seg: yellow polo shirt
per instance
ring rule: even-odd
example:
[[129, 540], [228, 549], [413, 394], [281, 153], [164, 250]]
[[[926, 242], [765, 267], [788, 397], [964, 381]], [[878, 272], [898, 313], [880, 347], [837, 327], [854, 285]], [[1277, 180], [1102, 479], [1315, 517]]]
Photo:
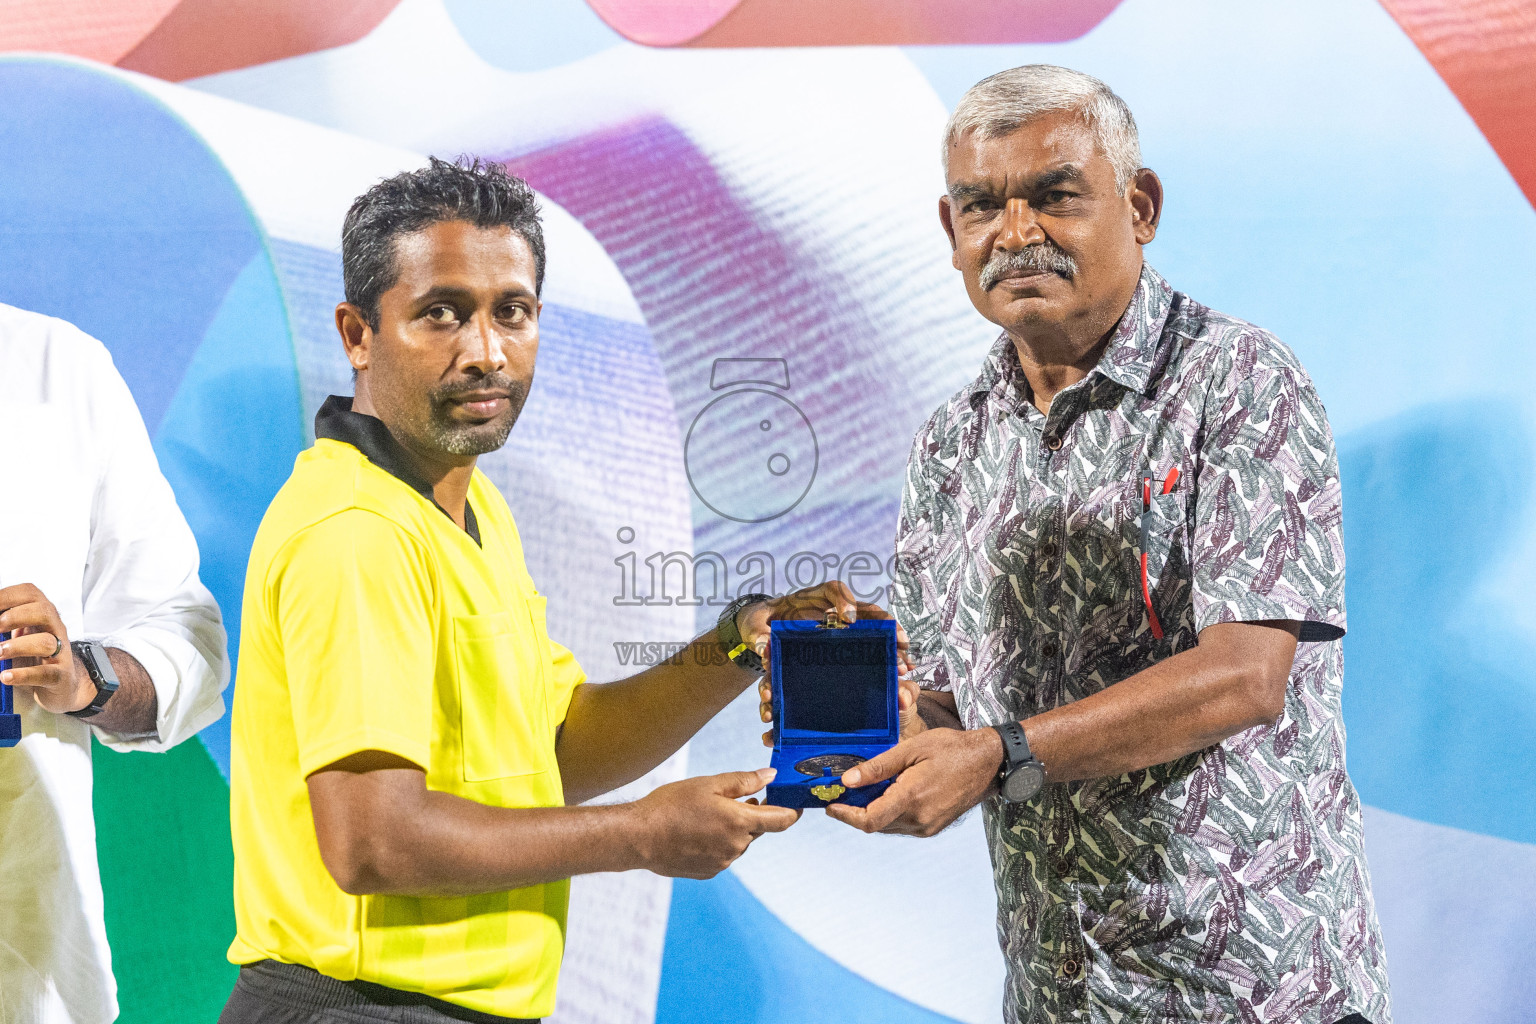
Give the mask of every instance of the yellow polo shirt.
[[[263, 519], [253, 546], [246, 583], [232, 724], [231, 799], [237, 932], [228, 957], [237, 965], [268, 959], [309, 966], [332, 978], [373, 982], [501, 1016], [535, 1018], [552, 1013], [564, 938], [568, 881], [467, 897], [352, 896], [340, 890], [321, 861], [305, 778], [348, 755], [371, 749], [393, 753], [424, 767], [428, 787], [500, 808], [561, 806], [564, 798], [554, 751], [556, 731], [583, 676], [570, 652], [548, 639], [544, 604], [526, 570], [518, 532], [504, 498], [477, 470], [468, 495], [480, 544], [408, 481], [380, 467], [352, 444], [323, 437], [303, 454]], [[380, 421], [345, 411], [344, 416], [379, 427], [363, 433], [379, 443]]]

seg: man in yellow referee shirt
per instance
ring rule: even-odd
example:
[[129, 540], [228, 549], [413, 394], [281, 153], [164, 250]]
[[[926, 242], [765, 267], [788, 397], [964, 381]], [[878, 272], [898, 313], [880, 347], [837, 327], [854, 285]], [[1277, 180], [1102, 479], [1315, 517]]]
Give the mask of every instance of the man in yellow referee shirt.
[[798, 812], [742, 801], [772, 778], [766, 770], [683, 780], [626, 805], [566, 807], [634, 780], [662, 762], [757, 676], [753, 650], [771, 617], [876, 614], [837, 583], [780, 599], [739, 600], [697, 644], [727, 648], [734, 658], [684, 658], [618, 682], [589, 687], [571, 654], [546, 635], [544, 602], [526, 571], [516, 525], [501, 494], [475, 469], [476, 457], [503, 445], [524, 402], [535, 369], [544, 249], [534, 196], [523, 182], [493, 167], [433, 163], [380, 183], [353, 204], [342, 235], [345, 294], [335, 320], [356, 377], [355, 399], [331, 397], [316, 418], [316, 439], [269, 508], [254, 543], [247, 575], [233, 716], [231, 789], [237, 931], [229, 956], [243, 970], [221, 1018], [223, 1024], [538, 1019], [553, 1011], [570, 875], [641, 868], [672, 876], [709, 877], [731, 864], [757, 835], [790, 827]]

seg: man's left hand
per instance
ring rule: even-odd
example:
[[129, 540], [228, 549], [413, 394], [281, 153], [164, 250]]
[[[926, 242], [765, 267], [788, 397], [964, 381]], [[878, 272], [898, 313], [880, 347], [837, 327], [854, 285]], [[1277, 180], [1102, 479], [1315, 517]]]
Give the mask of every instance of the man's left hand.
[[880, 832], [928, 837], [942, 831], [994, 790], [1004, 754], [1001, 738], [994, 729], [967, 730], [931, 728], [843, 774], [841, 783], [850, 789], [895, 778], [885, 793], [864, 808], [834, 803], [826, 808], [828, 815], [865, 832]]

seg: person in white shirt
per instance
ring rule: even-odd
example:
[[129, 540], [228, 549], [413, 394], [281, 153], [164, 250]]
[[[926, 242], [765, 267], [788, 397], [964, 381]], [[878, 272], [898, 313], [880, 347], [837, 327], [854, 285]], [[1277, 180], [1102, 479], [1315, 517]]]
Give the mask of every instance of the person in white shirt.
[[103, 916], [92, 804], [91, 735], [115, 750], [166, 750], [220, 717], [228, 674], [226, 639], [218, 607], [199, 580], [196, 542], [159, 467], [139, 411], [104, 345], [66, 322], [0, 304], [0, 446], [6, 470], [0, 476], [0, 632], [13, 635], [0, 645], [0, 658], [14, 661], [0, 679], [11, 687], [22, 730], [18, 744], [0, 748], [0, 1024], [107, 1024], [118, 1011]]

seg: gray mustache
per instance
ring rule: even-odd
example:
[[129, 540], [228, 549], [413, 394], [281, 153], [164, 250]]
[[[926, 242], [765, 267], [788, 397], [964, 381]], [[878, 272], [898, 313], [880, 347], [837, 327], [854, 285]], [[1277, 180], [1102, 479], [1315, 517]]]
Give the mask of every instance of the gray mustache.
[[1061, 249], [1052, 244], [1044, 243], [1018, 250], [997, 252], [988, 260], [980, 275], [980, 283], [983, 290], [989, 291], [1006, 276], [1022, 272], [1029, 273], [1049, 272], [1071, 281], [1078, 270], [1075, 261]]

